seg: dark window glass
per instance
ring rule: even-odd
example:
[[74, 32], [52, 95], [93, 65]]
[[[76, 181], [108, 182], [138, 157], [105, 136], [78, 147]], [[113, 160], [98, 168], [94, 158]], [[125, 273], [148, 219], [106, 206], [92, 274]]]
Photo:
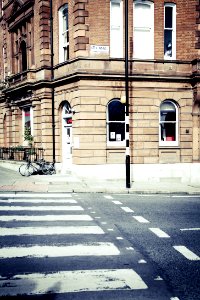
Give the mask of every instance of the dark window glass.
[[125, 121], [125, 108], [124, 104], [123, 104], [119, 101], [113, 101], [109, 103], [108, 112], [108, 117], [109, 121]]
[[172, 20], [173, 20], [172, 16], [173, 12], [173, 8], [171, 7], [165, 7], [165, 28], [172, 28], [173, 26]]

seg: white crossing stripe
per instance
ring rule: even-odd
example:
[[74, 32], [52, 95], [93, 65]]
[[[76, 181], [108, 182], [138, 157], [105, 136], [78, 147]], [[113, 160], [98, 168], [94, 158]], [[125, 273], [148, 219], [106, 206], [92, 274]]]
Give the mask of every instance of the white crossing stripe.
[[65, 198], [72, 197], [72, 195], [71, 194], [57, 193], [47, 193], [49, 194], [43, 193], [16, 193], [18, 194], [12, 193], [0, 193], [0, 197], [7, 198], [28, 198], [40, 198], [38, 197], [47, 198]]
[[104, 195], [104, 198], [109, 199], [113, 199], [113, 197], [109, 195]]
[[128, 213], [128, 212], [132, 212], [133, 214], [134, 211], [128, 207], [121, 207], [121, 209]]
[[73, 204], [77, 203], [77, 201], [72, 199], [34, 199], [30, 198], [32, 199], [10, 199], [4, 200], [6, 199], [1, 200], [0, 198], [0, 203], [53, 203], [57, 204], [58, 203]]
[[6, 222], [17, 221], [91, 221], [94, 219], [88, 215], [58, 215], [54, 214], [54, 215], [14, 215], [10, 215], [0, 216], [0, 221]]
[[118, 205], [122, 205], [122, 202], [118, 201], [111, 201], [115, 204]]
[[130, 269], [99, 269], [94, 270], [85, 270], [67, 271], [63, 271], [55, 273], [48, 274], [44, 273], [38, 273], [28, 274], [22, 275], [18, 274], [8, 279], [0, 277], [0, 296], [7, 296], [24, 295], [22, 294], [30, 295], [45, 294], [50, 292], [53, 293], [85, 292], [95, 291], [114, 290], [136, 290], [147, 289], [148, 287], [142, 279], [134, 270]]
[[121, 253], [118, 249], [114, 244], [110, 243], [97, 242], [95, 243], [90, 243], [80, 244], [61, 246], [42, 246], [36, 245], [29, 247], [6, 247], [0, 249], [0, 258], [3, 259], [11, 258], [34, 257], [38, 257], [42, 258], [47, 257], [65, 257], [72, 256], [70, 257], [79, 256], [103, 256], [118, 255]]
[[133, 216], [134, 219], [141, 223], [149, 223], [149, 221], [148, 220], [141, 216]]
[[184, 229], [180, 229], [180, 231], [199, 231], [200, 229], [200, 228], [182, 228]]
[[56, 205], [54, 206], [0, 206], [0, 211], [35, 211], [48, 211], [46, 210], [55, 211], [80, 211], [85, 210], [80, 206], [62, 206]]
[[170, 238], [170, 236], [162, 230], [158, 228], [149, 228], [149, 230], [150, 230], [156, 235], [161, 238]]
[[185, 257], [189, 260], [194, 261], [199, 261], [200, 259], [200, 257], [198, 256], [186, 247], [184, 246], [173, 246], [175, 250], [177, 250], [179, 252]]
[[43, 227], [25, 227], [5, 228], [1, 228], [0, 232], [0, 236], [8, 236], [33, 235], [47, 235], [72, 234], [104, 234], [104, 231], [98, 226], [45, 226]]

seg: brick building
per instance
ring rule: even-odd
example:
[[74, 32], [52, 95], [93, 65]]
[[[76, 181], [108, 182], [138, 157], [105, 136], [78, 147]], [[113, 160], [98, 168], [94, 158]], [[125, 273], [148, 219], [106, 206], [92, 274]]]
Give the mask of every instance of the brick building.
[[[118, 177], [125, 176], [125, 109], [121, 99], [125, 93], [124, 68], [124, 0], [56, 0], [1, 0], [0, 15], [1, 30], [0, 35], [0, 77], [1, 81], [0, 100], [0, 146], [15, 146], [24, 144], [24, 128], [28, 127], [34, 139], [34, 146], [44, 148], [46, 160], [55, 160], [58, 169], [64, 171], [72, 169], [87, 176]], [[129, 125], [131, 168], [132, 180], [161, 180], [168, 177], [193, 182], [200, 180], [200, 93], [199, 81], [200, 67], [199, 63], [200, 45], [200, 0], [174, 0], [170, 1], [160, 0], [129, 0], [129, 48]]]

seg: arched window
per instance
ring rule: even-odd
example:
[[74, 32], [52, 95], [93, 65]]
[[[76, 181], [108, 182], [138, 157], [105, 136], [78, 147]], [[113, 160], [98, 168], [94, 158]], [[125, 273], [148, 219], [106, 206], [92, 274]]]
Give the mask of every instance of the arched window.
[[108, 103], [107, 110], [107, 143], [108, 145], [119, 146], [125, 146], [125, 105], [121, 103], [119, 99], [114, 99]]
[[159, 142], [160, 146], [177, 146], [178, 144], [178, 108], [176, 104], [172, 101], [170, 100], [166, 100], [161, 103], [160, 108], [160, 135]]
[[27, 69], [27, 51], [26, 42], [24, 41], [22, 41], [20, 46], [21, 50], [21, 55], [22, 67], [22, 71], [26, 71]]

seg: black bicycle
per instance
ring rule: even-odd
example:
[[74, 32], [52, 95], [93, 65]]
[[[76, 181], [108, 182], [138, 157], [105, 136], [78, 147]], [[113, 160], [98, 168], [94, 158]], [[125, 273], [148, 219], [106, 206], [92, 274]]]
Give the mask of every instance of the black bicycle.
[[42, 160], [36, 162], [32, 162], [29, 160], [28, 159], [27, 163], [23, 163], [19, 168], [19, 173], [23, 176], [29, 176], [33, 174], [38, 174], [51, 175], [56, 173], [56, 172], [55, 168], [54, 163], [46, 162], [46, 161], [42, 159]]

